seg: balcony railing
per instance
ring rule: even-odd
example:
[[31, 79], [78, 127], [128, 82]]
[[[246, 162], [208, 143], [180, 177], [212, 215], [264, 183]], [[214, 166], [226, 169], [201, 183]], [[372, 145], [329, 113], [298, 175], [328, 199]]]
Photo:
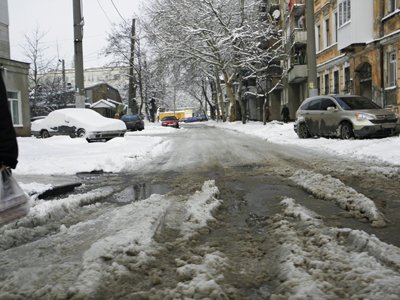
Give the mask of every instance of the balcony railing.
[[307, 78], [307, 65], [305, 64], [296, 64], [292, 66], [288, 73], [288, 82], [291, 83], [298, 83], [306, 80]]

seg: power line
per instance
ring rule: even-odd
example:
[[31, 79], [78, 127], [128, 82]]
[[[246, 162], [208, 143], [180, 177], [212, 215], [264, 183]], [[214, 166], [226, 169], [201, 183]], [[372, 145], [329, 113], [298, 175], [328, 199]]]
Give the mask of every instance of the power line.
[[121, 13], [120, 13], [113, 0], [111, 0], [111, 2], [113, 5], [115, 9], [123, 21], [127, 24], [129, 23], [124, 19], [124, 18]]
[[99, 0], [97, 0], [97, 2], [104, 14], [108, 20], [111, 25], [112, 23], [112, 22], [110, 18], [108, 16], [106, 12], [100, 3]]

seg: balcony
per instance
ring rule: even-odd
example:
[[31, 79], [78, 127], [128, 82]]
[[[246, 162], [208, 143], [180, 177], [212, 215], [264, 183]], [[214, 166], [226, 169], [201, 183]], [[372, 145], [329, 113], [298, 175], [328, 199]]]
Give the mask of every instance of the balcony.
[[292, 4], [289, 3], [289, 8], [290, 14], [295, 16], [299, 16], [303, 14], [304, 14], [305, 10], [305, 0], [291, 0], [291, 2]]
[[338, 32], [338, 49], [344, 52], [353, 51], [358, 47], [362, 47], [374, 40], [374, 22], [370, 21], [374, 19], [374, 0], [353, 0], [351, 3], [351, 18], [344, 23], [339, 25]]
[[292, 66], [288, 73], [288, 82], [293, 84], [294, 83], [299, 83], [304, 81], [307, 80], [308, 73], [307, 70], [307, 65], [305, 64], [296, 64]]
[[306, 45], [307, 43], [307, 31], [303, 30], [305, 29], [295, 28], [292, 33], [289, 40], [291, 46], [292, 45]]

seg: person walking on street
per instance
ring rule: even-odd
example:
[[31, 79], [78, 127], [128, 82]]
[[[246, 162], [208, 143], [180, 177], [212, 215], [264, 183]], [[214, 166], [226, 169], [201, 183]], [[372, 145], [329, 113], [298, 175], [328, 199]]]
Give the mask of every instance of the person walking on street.
[[285, 104], [282, 109], [281, 114], [283, 118], [283, 120], [286, 124], [289, 120], [289, 113], [290, 115], [288, 107]]

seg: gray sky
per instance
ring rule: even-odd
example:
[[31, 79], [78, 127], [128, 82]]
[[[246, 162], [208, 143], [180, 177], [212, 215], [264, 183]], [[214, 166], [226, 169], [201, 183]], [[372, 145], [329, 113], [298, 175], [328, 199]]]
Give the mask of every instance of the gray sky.
[[[27, 61], [24, 56], [22, 47], [26, 42], [24, 35], [32, 35], [37, 26], [41, 32], [46, 34], [43, 40], [46, 49], [46, 56], [64, 59], [66, 63], [66, 68], [70, 67], [73, 60], [74, 49], [73, 40], [73, 0], [8, 0], [9, 11], [11, 54], [11, 58], [16, 60]], [[102, 66], [106, 61], [99, 53], [106, 45], [106, 39], [107, 35], [111, 30], [111, 23], [121, 23], [125, 19], [128, 23], [135, 16], [140, 15], [141, 0], [81, 0], [83, 7], [83, 14], [85, 21], [83, 42], [84, 62], [84, 68]]]

